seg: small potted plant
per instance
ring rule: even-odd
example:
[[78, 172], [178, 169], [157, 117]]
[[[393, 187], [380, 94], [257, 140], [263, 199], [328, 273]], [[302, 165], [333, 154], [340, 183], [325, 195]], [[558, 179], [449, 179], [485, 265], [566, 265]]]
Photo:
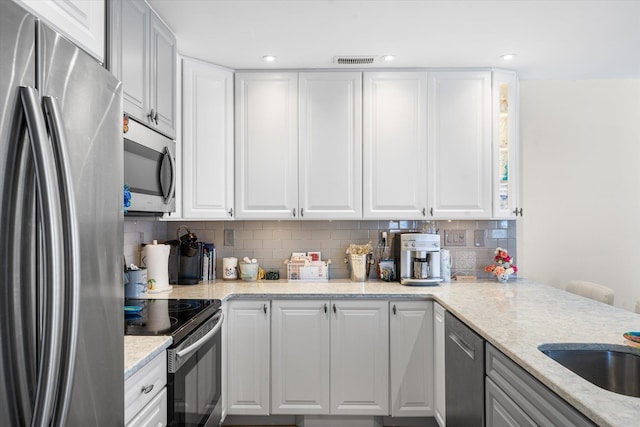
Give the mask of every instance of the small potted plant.
[[513, 264], [514, 260], [508, 253], [505, 249], [498, 247], [495, 251], [495, 256], [494, 258], [495, 264], [491, 264], [485, 267], [485, 272], [494, 274], [497, 280], [501, 283], [506, 283], [508, 280], [510, 275], [516, 273], [518, 270], [517, 266]]

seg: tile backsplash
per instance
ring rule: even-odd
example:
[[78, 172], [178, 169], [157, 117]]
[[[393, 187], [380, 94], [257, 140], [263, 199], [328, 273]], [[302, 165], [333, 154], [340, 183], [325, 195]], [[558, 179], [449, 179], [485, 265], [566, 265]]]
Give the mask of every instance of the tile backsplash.
[[126, 219], [124, 223], [124, 256], [126, 265], [135, 264], [140, 266], [141, 248], [141, 243], [150, 243], [154, 240], [161, 242], [167, 239], [167, 223], [149, 220], [132, 220]]
[[[184, 224], [198, 236], [198, 240], [213, 243], [217, 250], [217, 270], [220, 275], [222, 258], [230, 256], [256, 258], [265, 270], [279, 270], [282, 278], [286, 278], [286, 268], [283, 261], [289, 258], [292, 252], [321, 251], [323, 259], [331, 259], [330, 278], [349, 278], [348, 266], [344, 263], [345, 251], [350, 243], [363, 244], [370, 242], [377, 247], [382, 231], [395, 232], [422, 231], [429, 221], [373, 221], [369, 220], [351, 221], [199, 221], [195, 222], [183, 221], [170, 222], [135, 220], [126, 220], [124, 253], [128, 263], [139, 262], [140, 244], [151, 242], [154, 238], [160, 241], [176, 239], [176, 232], [179, 226]], [[516, 244], [516, 222], [512, 220], [494, 220], [480, 221], [436, 221], [435, 225], [440, 234], [442, 247], [451, 251], [452, 259], [452, 273], [472, 274], [482, 278], [487, 277], [483, 267], [492, 262], [495, 248], [499, 246], [508, 250], [517, 263]], [[445, 241], [445, 234], [449, 235], [449, 246]], [[227, 237], [225, 246], [225, 232]]]

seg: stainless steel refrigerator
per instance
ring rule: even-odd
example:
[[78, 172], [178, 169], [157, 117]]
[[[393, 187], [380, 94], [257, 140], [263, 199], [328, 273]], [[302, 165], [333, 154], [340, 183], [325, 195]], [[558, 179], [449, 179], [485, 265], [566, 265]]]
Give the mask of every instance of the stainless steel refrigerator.
[[0, 426], [114, 426], [123, 424], [123, 302], [122, 269], [123, 227], [122, 102], [121, 83], [92, 58], [10, 1], [0, 1]]

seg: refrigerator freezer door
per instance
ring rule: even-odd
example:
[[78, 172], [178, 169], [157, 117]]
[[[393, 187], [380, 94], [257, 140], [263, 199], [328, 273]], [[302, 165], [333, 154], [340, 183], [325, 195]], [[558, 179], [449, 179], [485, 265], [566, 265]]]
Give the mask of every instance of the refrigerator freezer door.
[[33, 392], [36, 382], [36, 340], [37, 306], [35, 302], [36, 284], [34, 263], [35, 245], [35, 183], [34, 168], [29, 146], [25, 141], [25, 130], [19, 91], [20, 86], [35, 87], [35, 43], [34, 18], [13, 2], [0, 2], [0, 241], [0, 358], [0, 425], [29, 425], [33, 409]]
[[45, 25], [39, 23], [38, 60], [40, 65], [39, 88], [43, 98], [54, 97], [61, 113], [61, 120], [68, 144], [69, 168], [78, 216], [77, 222], [80, 239], [80, 284], [77, 353], [67, 425], [111, 426], [121, 424], [124, 419], [123, 396], [124, 390], [123, 361], [123, 290], [121, 265], [123, 241], [123, 173], [122, 102], [122, 84], [92, 58]]

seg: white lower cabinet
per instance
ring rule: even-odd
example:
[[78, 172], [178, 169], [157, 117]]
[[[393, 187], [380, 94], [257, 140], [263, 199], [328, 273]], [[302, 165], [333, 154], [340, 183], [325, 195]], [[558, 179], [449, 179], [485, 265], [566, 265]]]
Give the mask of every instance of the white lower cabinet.
[[167, 425], [167, 391], [165, 387], [129, 422], [126, 427], [159, 427]]
[[269, 415], [270, 353], [270, 300], [237, 300], [228, 302], [227, 341], [227, 394], [226, 398], [227, 414], [232, 415]]
[[388, 336], [389, 326], [387, 301], [301, 300], [273, 301], [272, 338], [272, 414], [389, 415], [389, 357]]
[[390, 301], [390, 326], [391, 392], [391, 415], [397, 417], [425, 417], [434, 415], [434, 332], [433, 301]]
[[387, 301], [332, 301], [331, 306], [331, 337], [330, 341], [331, 351], [331, 413], [345, 415], [389, 415], [389, 321]]
[[272, 360], [271, 413], [276, 414], [328, 414], [330, 393], [329, 374], [329, 315], [328, 310], [329, 302], [320, 300], [300, 301], [283, 300], [272, 302]]
[[166, 371], [167, 365], [166, 352], [163, 352], [125, 381], [125, 425], [128, 427], [137, 426], [163, 426], [167, 425]]
[[440, 427], [446, 427], [446, 416], [445, 411], [446, 407], [445, 390], [445, 316], [445, 309], [439, 304], [434, 302], [433, 318], [434, 318], [433, 328], [434, 332], [434, 369], [434, 415], [437, 422]]

